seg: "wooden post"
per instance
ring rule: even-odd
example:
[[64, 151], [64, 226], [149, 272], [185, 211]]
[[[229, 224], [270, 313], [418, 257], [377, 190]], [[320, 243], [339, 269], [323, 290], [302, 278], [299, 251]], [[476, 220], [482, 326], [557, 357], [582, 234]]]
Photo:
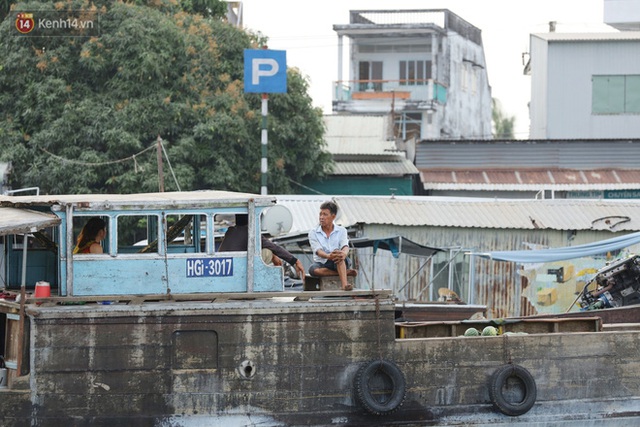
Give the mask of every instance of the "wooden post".
[[158, 135], [157, 140], [157, 158], [158, 170], [159, 188], [159, 192], [164, 192], [164, 179], [163, 172], [162, 149], [162, 140], [160, 136], [161, 135]]

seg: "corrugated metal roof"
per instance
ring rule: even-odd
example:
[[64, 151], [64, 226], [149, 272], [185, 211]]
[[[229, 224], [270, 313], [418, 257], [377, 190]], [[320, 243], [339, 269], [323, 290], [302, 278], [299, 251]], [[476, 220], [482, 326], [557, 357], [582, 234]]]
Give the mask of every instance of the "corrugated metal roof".
[[399, 159], [399, 161], [361, 162], [355, 162], [339, 161], [335, 162], [335, 166], [332, 175], [366, 175], [385, 176], [392, 175], [396, 176], [412, 174], [418, 174], [419, 172], [413, 163], [407, 159]]
[[24, 209], [19, 209], [7, 207], [5, 208], [0, 208], [0, 235], [26, 233], [33, 232], [48, 227], [58, 225], [61, 220], [56, 215], [49, 213], [45, 213]]
[[388, 116], [378, 115], [324, 115], [326, 130], [324, 139], [327, 144], [327, 150], [333, 155], [386, 155], [398, 152], [394, 139], [389, 140], [390, 133]]
[[477, 141], [421, 141], [416, 147], [416, 165], [420, 170], [425, 169], [447, 170], [464, 169], [493, 170], [500, 169], [513, 170], [521, 168], [548, 169], [633, 169], [640, 170], [637, 159], [640, 158], [640, 139], [616, 139], [614, 140], [528, 140], [506, 141], [483, 140]]
[[601, 32], [579, 33], [560, 33], [556, 32], [546, 33], [535, 33], [530, 35], [548, 41], [566, 42], [583, 41], [618, 41], [622, 40], [635, 41], [640, 41], [640, 31], [625, 31], [621, 32]]
[[574, 199], [534, 200], [500, 200], [440, 197], [380, 197], [346, 196], [303, 197], [288, 195], [278, 197], [278, 203], [283, 204], [293, 212], [294, 224], [290, 234], [305, 232], [316, 226], [320, 203], [334, 198], [340, 209], [338, 224], [349, 227], [360, 223], [367, 224], [387, 224], [399, 226], [420, 226], [476, 228], [515, 229], [590, 230], [635, 231], [640, 230], [640, 201], [624, 200], [578, 200]]
[[224, 191], [192, 191], [190, 192], [166, 192], [131, 194], [95, 194], [61, 195], [15, 196], [0, 196], [0, 206], [18, 207], [27, 206], [50, 206], [56, 204], [64, 206], [71, 205], [81, 207], [100, 207], [104, 208], [127, 207], [143, 205], [158, 207], [186, 207], [212, 203], [221, 204], [233, 202], [238, 203], [244, 203], [251, 199], [255, 201], [256, 205], [268, 206], [274, 202], [274, 196], [263, 196], [255, 194]]
[[[286, 206], [291, 211], [293, 219], [292, 228], [288, 234], [294, 235], [307, 232], [313, 228], [318, 224], [319, 210], [321, 204], [326, 201], [332, 200], [332, 196], [316, 196], [312, 195], [308, 196], [302, 195], [281, 195], [277, 197], [277, 204]], [[337, 219], [338, 224], [342, 223]], [[340, 212], [340, 217], [342, 216]]]
[[640, 188], [640, 170], [618, 170], [612, 169], [590, 170], [562, 169], [526, 169], [483, 170], [456, 169], [444, 170], [421, 170], [420, 175], [423, 186], [426, 190], [502, 190], [537, 191], [542, 189], [564, 191], [616, 190]]

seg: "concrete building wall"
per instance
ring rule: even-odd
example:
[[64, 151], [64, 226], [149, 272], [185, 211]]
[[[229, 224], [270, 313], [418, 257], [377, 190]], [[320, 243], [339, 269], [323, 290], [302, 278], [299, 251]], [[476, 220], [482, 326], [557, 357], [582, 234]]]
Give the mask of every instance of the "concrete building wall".
[[443, 109], [443, 122], [441, 126], [441, 138], [464, 139], [476, 139], [491, 138], [491, 91], [489, 86], [483, 48], [467, 39], [451, 35], [447, 40], [449, 48], [448, 55], [450, 83], [446, 105]]

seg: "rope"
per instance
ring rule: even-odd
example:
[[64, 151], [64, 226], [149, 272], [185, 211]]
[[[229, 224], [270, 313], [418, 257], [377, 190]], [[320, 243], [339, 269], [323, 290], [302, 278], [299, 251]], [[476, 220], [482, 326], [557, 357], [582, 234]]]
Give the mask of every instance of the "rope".
[[[118, 160], [98, 162], [85, 162], [77, 160], [72, 160], [55, 154], [43, 148], [39, 147], [38, 148], [50, 156], [64, 163], [69, 163], [87, 166], [103, 166], [105, 165], [122, 163], [131, 160], [134, 162], [134, 172], [137, 172], [143, 168], [138, 165], [136, 157], [156, 147], [154, 144], [133, 155]], [[178, 191], [182, 191], [171, 164], [162, 140], [161, 141], [162, 151], [167, 162]]]
[[75, 160], [68, 159], [50, 152], [44, 148], [38, 147], [39, 149], [52, 157], [65, 163], [69, 163], [82, 165], [87, 166], [100, 166], [112, 164], [122, 163], [133, 159], [136, 170], [137, 167], [136, 157], [144, 153], [145, 152], [155, 148], [155, 144], [131, 156], [121, 159], [111, 161], [97, 162], [86, 162]]
[[312, 188], [298, 182], [297, 182], [290, 178], [287, 178], [289, 181], [295, 184], [312, 192], [319, 195], [327, 195]]
[[165, 157], [175, 183], [179, 192], [181, 189], [178, 182], [166, 151], [163, 142], [161, 138], [160, 143], [161, 147]]

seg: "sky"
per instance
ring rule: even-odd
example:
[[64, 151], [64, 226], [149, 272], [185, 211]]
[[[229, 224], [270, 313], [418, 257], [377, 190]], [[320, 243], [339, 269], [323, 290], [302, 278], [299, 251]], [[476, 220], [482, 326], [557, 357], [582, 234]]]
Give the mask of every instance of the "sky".
[[[492, 97], [499, 99], [504, 114], [508, 117], [515, 117], [515, 138], [527, 140], [529, 127], [528, 104], [530, 97], [530, 77], [523, 74], [523, 54], [529, 52], [529, 34], [548, 32], [550, 20], [556, 22], [556, 32], [588, 32], [617, 31], [603, 23], [603, 0], [359, 0], [243, 0], [244, 27], [249, 30], [258, 31], [269, 38], [269, 49], [286, 50], [287, 67], [297, 67], [310, 81], [309, 93], [315, 106], [323, 109], [324, 114], [331, 114], [332, 85], [338, 78], [338, 38], [333, 28], [333, 24], [349, 24], [349, 10], [365, 10], [448, 9], [481, 30], [489, 81], [492, 91]], [[350, 78], [346, 69], [343, 73], [344, 80]], [[345, 37], [345, 51], [349, 43]]]

